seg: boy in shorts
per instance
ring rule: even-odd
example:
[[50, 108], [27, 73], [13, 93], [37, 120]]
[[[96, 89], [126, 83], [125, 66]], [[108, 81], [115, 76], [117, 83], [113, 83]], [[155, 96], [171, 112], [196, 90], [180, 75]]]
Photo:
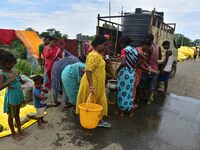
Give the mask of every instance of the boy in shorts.
[[163, 47], [166, 51], [165, 55], [166, 55], [164, 63], [161, 69], [162, 69], [160, 73], [160, 74], [157, 86], [157, 90], [158, 90], [158, 86], [160, 82], [164, 82], [164, 93], [166, 96], [168, 87], [168, 81], [172, 66], [173, 63], [172, 50], [170, 50], [170, 42], [168, 41], [164, 41], [162, 45]]
[[33, 76], [34, 86], [35, 86], [33, 90], [33, 98], [35, 102], [35, 106], [37, 114], [37, 116], [38, 128], [43, 128], [42, 124], [47, 123], [47, 121], [44, 121], [43, 116], [44, 118], [45, 107], [45, 103], [47, 99], [47, 97], [42, 93], [47, 93], [47, 91], [42, 87], [43, 83], [44, 80], [42, 76], [38, 75], [37, 74], [34, 78]]

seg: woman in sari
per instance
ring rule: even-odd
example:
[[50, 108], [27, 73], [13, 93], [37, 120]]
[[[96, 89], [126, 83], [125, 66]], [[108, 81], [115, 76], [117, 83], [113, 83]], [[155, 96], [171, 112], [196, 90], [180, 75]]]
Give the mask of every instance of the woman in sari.
[[[79, 58], [80, 62], [77, 62], [73, 64], [67, 65], [62, 72], [61, 79], [62, 77], [62, 82], [70, 105], [71, 104], [73, 106], [77, 105], [76, 104], [77, 96], [79, 88], [81, 78], [84, 73], [85, 69], [85, 56], [80, 56]], [[75, 111], [75, 107], [74, 106], [74, 111]]]
[[45, 64], [46, 72], [48, 77], [48, 81], [45, 85], [45, 87], [46, 87], [50, 89], [51, 87], [51, 73], [53, 64], [60, 58], [62, 58], [62, 51], [59, 47], [55, 45], [56, 41], [56, 38], [52, 37], [50, 37], [49, 40], [50, 40], [49, 45], [45, 46], [44, 49], [44, 56]]
[[118, 69], [117, 80], [117, 97], [118, 101], [117, 102], [120, 112], [120, 116], [123, 117], [124, 115], [124, 111], [128, 111], [129, 113], [129, 117], [132, 117], [133, 115], [132, 111], [133, 103], [133, 92], [135, 80], [135, 74], [136, 66], [138, 62], [138, 53], [135, 48], [129, 45], [132, 43], [132, 39], [131, 39], [128, 37], [124, 37], [120, 39], [120, 45], [123, 49], [121, 52], [121, 57], [122, 63]]
[[[85, 73], [82, 78], [81, 81], [79, 90], [77, 98], [76, 109], [76, 113], [79, 114], [79, 104], [84, 103], [85, 103], [88, 97], [92, 94], [91, 99], [92, 102], [101, 105], [103, 108], [102, 117], [108, 115], [108, 110], [106, 94], [105, 89], [106, 72], [105, 69], [105, 62], [102, 55], [101, 54], [103, 53], [104, 49], [104, 45], [107, 40], [104, 36], [97, 36], [92, 42], [91, 46], [92, 44], [93, 49], [88, 55], [86, 61]], [[101, 120], [100, 126], [106, 127], [110, 127], [111, 125], [108, 123]]]
[[69, 52], [65, 50], [65, 57], [59, 60], [57, 60], [54, 64], [52, 68], [52, 83], [53, 97], [53, 101], [55, 105], [56, 106], [60, 104], [61, 103], [57, 101], [58, 97], [57, 99], [58, 95], [59, 92], [62, 96], [63, 94], [63, 98], [65, 105], [65, 107], [69, 107], [72, 106], [68, 103], [65, 91], [63, 88], [63, 86], [61, 78], [62, 71], [63, 71], [65, 67], [71, 64], [73, 64], [80, 61], [79, 60], [76, 56], [74, 56]]

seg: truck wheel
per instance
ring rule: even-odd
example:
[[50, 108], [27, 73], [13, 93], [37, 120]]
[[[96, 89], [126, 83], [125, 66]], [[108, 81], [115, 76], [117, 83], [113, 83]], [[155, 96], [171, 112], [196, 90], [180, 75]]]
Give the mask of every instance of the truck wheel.
[[172, 69], [170, 73], [169, 77], [172, 78], [175, 76], [177, 68], [176, 65], [178, 63], [174, 62], [172, 66]]

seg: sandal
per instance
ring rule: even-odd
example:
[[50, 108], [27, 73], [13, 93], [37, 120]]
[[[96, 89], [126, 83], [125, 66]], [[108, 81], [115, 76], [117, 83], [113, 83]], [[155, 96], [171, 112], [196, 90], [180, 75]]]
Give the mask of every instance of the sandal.
[[72, 110], [73, 114], [77, 115], [76, 112], [76, 111], [73, 107]]
[[103, 121], [102, 123], [98, 124], [98, 127], [109, 128], [111, 128], [111, 124], [107, 122]]
[[55, 102], [54, 107], [56, 107], [60, 105], [61, 103], [62, 102], [57, 102], [59, 101]]
[[68, 103], [66, 103], [64, 107], [65, 108], [69, 108], [73, 106], [72, 104]]

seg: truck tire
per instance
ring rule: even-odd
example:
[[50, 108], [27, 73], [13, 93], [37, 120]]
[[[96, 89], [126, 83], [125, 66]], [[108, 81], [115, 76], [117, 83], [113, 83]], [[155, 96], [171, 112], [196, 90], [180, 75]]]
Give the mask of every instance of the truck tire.
[[172, 78], [175, 76], [177, 68], [177, 63], [175, 61], [172, 65], [172, 69], [170, 73], [169, 77]]

